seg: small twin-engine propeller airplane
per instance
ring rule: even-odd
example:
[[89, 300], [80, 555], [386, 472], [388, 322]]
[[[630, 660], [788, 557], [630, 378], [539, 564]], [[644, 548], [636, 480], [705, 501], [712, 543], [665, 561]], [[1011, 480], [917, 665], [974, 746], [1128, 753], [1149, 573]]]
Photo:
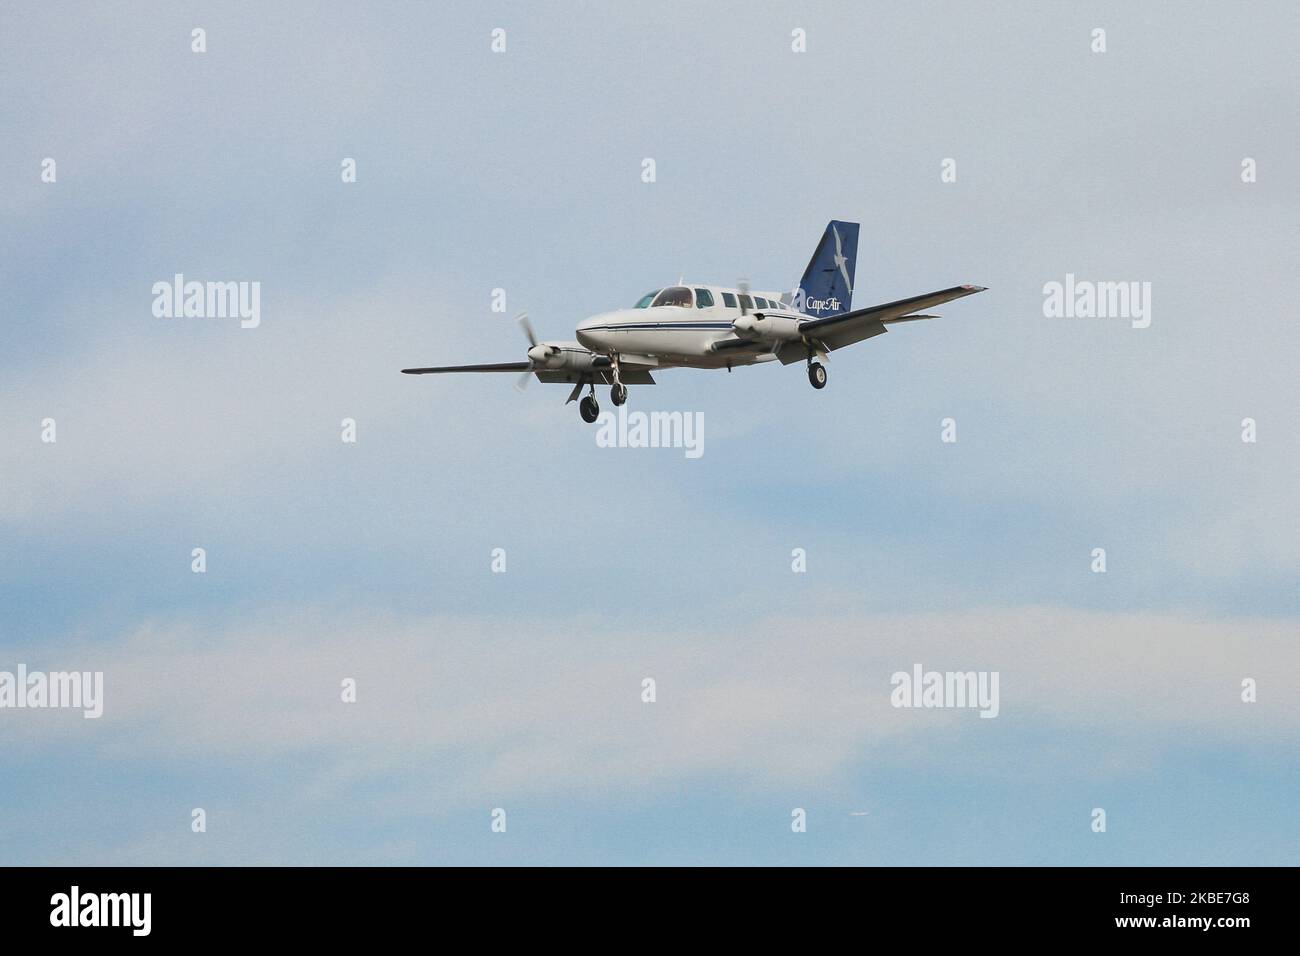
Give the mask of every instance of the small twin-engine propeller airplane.
[[650, 371], [678, 367], [717, 369], [779, 361], [784, 365], [806, 360], [809, 379], [815, 389], [825, 387], [827, 353], [883, 333], [894, 323], [935, 318], [920, 311], [985, 289], [979, 286], [964, 285], [853, 311], [852, 307], [859, 223], [830, 221], [793, 293], [751, 293], [745, 282], [729, 287], [678, 284], [645, 294], [633, 308], [603, 313], [582, 321], [576, 328], [576, 341], [539, 341], [523, 312], [517, 317], [529, 341], [526, 362], [402, 369], [407, 374], [466, 372], [520, 372], [520, 389], [535, 375], [539, 381], [574, 384], [566, 403], [575, 401], [585, 387], [591, 391], [578, 405], [584, 422], [593, 423], [599, 415], [595, 383], [611, 385], [610, 398], [616, 407], [627, 401], [627, 385], [655, 384]]

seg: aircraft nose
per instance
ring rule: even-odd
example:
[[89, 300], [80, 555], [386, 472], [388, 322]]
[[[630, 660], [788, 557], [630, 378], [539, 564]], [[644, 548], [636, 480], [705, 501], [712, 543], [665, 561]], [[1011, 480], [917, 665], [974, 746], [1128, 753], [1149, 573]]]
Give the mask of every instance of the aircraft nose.
[[581, 321], [576, 328], [576, 336], [580, 344], [591, 350], [600, 350], [606, 343], [608, 335], [608, 314], [602, 314], [593, 316]]

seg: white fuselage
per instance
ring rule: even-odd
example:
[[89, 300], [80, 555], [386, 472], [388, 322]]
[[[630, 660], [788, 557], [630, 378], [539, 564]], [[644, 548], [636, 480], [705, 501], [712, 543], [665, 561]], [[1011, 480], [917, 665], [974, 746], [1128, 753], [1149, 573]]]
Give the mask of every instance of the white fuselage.
[[[751, 293], [725, 287], [691, 285], [661, 290], [660, 294], [677, 289], [690, 289], [690, 304], [654, 304], [602, 313], [580, 322], [576, 331], [578, 343], [597, 354], [615, 355], [634, 363], [662, 367], [679, 366], [717, 368], [772, 361], [775, 357], [766, 345], [777, 345], [774, 341], [743, 350], [714, 351], [714, 343], [737, 338], [735, 323], [744, 316], [760, 315], [792, 324], [809, 317], [780, 303], [778, 294], [758, 292]], [[745, 296], [746, 307], [742, 312], [740, 296]]]

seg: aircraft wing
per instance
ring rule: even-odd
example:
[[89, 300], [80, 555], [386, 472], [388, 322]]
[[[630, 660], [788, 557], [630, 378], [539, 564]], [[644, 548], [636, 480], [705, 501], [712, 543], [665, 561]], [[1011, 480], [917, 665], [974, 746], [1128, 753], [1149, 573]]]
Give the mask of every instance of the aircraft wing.
[[[574, 383], [592, 379], [601, 384], [613, 384], [612, 370], [603, 367], [584, 371], [540, 369], [535, 369], [531, 363], [526, 362], [484, 364], [403, 369], [403, 374], [424, 374], [474, 372], [535, 372], [538, 381], [545, 383]], [[625, 365], [622, 370], [621, 380], [625, 384], [656, 384], [648, 369]]]
[[[898, 322], [937, 317], [913, 313], [962, 297], [984, 291], [984, 287], [963, 285], [832, 316], [806, 321], [799, 328], [806, 338], [823, 344], [828, 352], [886, 332], [886, 326]], [[803, 360], [804, 356], [800, 349], [783, 349], [780, 357], [784, 365]]]
[[502, 363], [404, 369], [400, 371], [404, 374], [426, 374], [460, 372], [521, 372], [530, 370], [532, 367], [530, 362], [516, 362], [514, 363]]

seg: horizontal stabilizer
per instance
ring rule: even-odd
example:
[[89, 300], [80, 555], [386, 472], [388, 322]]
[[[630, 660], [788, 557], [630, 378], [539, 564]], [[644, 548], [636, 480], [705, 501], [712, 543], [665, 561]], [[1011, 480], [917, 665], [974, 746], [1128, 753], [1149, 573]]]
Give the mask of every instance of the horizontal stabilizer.
[[805, 339], [819, 342], [829, 350], [835, 350], [882, 333], [887, 325], [895, 322], [934, 317], [920, 314], [915, 310], [929, 308], [959, 298], [985, 291], [984, 287], [964, 285], [822, 318], [814, 319], [802, 323], [799, 329]]
[[917, 320], [936, 319], [941, 317], [939, 315], [919, 314], [914, 314], [899, 317], [880, 320], [886, 324]]

